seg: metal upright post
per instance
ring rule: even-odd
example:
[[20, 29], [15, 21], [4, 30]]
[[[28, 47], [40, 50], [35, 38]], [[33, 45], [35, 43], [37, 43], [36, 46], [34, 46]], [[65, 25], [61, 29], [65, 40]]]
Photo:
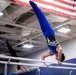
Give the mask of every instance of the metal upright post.
[[5, 63], [4, 71], [4, 75], [7, 75], [7, 63]]

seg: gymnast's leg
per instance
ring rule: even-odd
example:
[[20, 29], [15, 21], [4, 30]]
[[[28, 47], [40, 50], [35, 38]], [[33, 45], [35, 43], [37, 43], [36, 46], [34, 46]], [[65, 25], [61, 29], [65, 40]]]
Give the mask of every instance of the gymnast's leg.
[[[18, 57], [15, 50], [12, 48], [7, 39], [6, 44], [8, 49], [11, 55], [11, 56], [16, 57]], [[17, 69], [20, 70], [21, 66], [19, 65], [17, 65]], [[21, 62], [18, 60], [16, 60], [16, 62]]]
[[6, 44], [7, 46], [9, 51], [11, 54], [11, 56], [18, 57], [15, 51], [11, 46], [8, 41], [7, 39]]
[[46, 38], [51, 37], [55, 37], [55, 32], [54, 31], [48, 22], [46, 18], [42, 12], [37, 6], [34, 2], [30, 1], [29, 2], [33, 9], [35, 13], [40, 24], [41, 29], [43, 33]]

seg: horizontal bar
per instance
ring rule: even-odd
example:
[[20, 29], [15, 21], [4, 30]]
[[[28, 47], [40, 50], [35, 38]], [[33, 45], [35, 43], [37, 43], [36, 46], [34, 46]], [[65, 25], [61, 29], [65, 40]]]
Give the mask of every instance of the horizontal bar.
[[4, 61], [0, 61], [1, 64], [7, 64], [9, 62]]
[[[24, 65], [34, 67], [44, 67], [46, 66], [42, 66], [37, 64], [33, 64], [21, 63], [10, 62], [10, 64], [15, 65]], [[71, 69], [76, 70], [76, 68], [74, 67], [68, 67], [56, 66], [50, 66], [46, 68], [52, 68], [65, 69]]]
[[16, 57], [6, 56], [0, 55], [0, 58], [6, 59], [19, 60], [28, 61], [41, 62], [51, 63], [53, 62], [49, 62], [40, 60], [27, 58]]
[[[53, 64], [58, 64], [54, 62], [49, 62], [40, 60], [34, 59], [24, 58], [16, 57], [6, 56], [0, 55], [0, 58], [7, 59], [18, 60], [29, 61], [34, 62], [38, 62], [45, 63], [43, 62]], [[72, 66], [76, 66], [76, 64], [72, 63], [62, 63], [62, 65], [67, 65]]]
[[[34, 67], [45, 67], [37, 64], [31, 64], [23, 63], [11, 62], [9, 63], [4, 61], [0, 61], [0, 63], [5, 64], [7, 63], [13, 65], [22, 65]], [[48, 68], [61, 69], [71, 69], [76, 70], [76, 68], [74, 67], [68, 67], [56, 66], [49, 66]]]
[[76, 70], [76, 68], [74, 67], [67, 67], [55, 66], [49, 66], [49, 68], [61, 69], [71, 69], [69, 70], [73, 69], [71, 70]]

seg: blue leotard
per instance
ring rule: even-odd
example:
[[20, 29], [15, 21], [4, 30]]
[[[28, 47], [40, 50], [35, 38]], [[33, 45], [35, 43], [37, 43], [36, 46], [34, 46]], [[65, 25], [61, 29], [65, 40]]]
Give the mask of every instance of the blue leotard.
[[54, 41], [50, 41], [47, 37], [46, 41], [47, 39], [47, 45], [49, 49], [51, 54], [54, 55], [52, 54], [57, 53], [56, 49], [59, 44], [60, 43], [56, 40]]
[[56, 53], [57, 53], [56, 48], [58, 44], [58, 42], [56, 41], [51, 41], [53, 42], [49, 41], [48, 43], [48, 38], [53, 36], [54, 37], [55, 37], [55, 33], [51, 26], [42, 12], [37, 6], [34, 2], [30, 1], [29, 2], [33, 9], [36, 15], [39, 22], [40, 26], [41, 29], [43, 34], [45, 37], [47, 41], [47, 44], [50, 50], [50, 52], [51, 54]]

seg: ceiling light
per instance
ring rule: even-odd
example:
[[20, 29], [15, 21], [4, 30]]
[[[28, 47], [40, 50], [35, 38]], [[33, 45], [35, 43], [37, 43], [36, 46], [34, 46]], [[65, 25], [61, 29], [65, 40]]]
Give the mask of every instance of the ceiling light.
[[0, 12], [0, 16], [4, 15], [3, 14], [3, 12]]
[[35, 47], [31, 44], [26, 44], [22, 46], [25, 48], [30, 48], [28, 49]]
[[71, 31], [69, 28], [61, 28], [57, 30], [59, 31], [57, 32], [66, 33], [67, 33]]

